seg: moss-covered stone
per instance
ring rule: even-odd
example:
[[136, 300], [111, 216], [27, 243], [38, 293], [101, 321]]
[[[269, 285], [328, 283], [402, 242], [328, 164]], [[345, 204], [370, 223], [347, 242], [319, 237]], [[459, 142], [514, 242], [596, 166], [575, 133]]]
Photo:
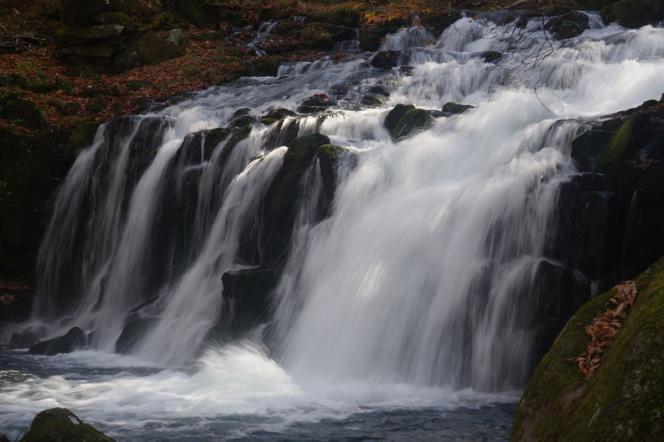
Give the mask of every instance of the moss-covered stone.
[[603, 356], [601, 366], [589, 380], [584, 378], [572, 359], [582, 354], [588, 342], [584, 328], [610, 306], [609, 299], [616, 294], [614, 289], [585, 304], [569, 321], [550, 350], [537, 367], [523, 395], [515, 417], [511, 441], [614, 441], [657, 440], [658, 435], [664, 434], [664, 401], [664, 356], [662, 352], [664, 345], [664, 260], [661, 260], [637, 278], [638, 297], [615, 339]]
[[443, 114], [450, 115], [459, 114], [464, 112], [475, 107], [471, 105], [465, 105], [452, 102], [448, 102], [443, 105], [442, 110]]
[[61, 14], [62, 22], [68, 26], [83, 27], [98, 24], [94, 18], [106, 13], [119, 12], [129, 13], [132, 9], [136, 7], [137, 0], [61, 0]]
[[114, 440], [100, 432], [90, 425], [83, 422], [73, 413], [70, 410], [62, 408], [54, 408], [40, 412], [33, 420], [29, 430], [19, 441], [22, 442], [113, 442]]
[[620, 167], [620, 163], [624, 155], [631, 136], [636, 114], [632, 114], [616, 132], [613, 136], [605, 150], [601, 154], [598, 159], [596, 169], [603, 172], [616, 173]]
[[324, 144], [318, 148], [317, 156], [319, 161], [322, 181], [323, 185], [322, 194], [319, 210], [319, 214], [322, 219], [329, 215], [334, 199], [336, 188], [338, 174], [339, 164], [343, 156], [348, 153], [348, 149], [343, 147], [331, 144]]
[[259, 253], [262, 262], [278, 262], [286, 256], [296, 214], [297, 202], [303, 193], [301, 187], [304, 175], [312, 164], [320, 147], [330, 143], [329, 137], [316, 133], [298, 138], [288, 144], [288, 150], [284, 156], [283, 165], [266, 193], [263, 213], [264, 225], [260, 233], [259, 244]]
[[394, 140], [400, 140], [412, 134], [417, 131], [430, 127], [433, 122], [433, 117], [430, 111], [419, 109], [412, 105], [398, 104], [389, 112], [385, 120], [384, 125]]

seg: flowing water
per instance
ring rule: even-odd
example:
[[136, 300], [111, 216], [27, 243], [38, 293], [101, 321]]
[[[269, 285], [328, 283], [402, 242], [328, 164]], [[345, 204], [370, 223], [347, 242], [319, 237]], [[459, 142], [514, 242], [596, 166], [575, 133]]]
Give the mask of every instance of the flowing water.
[[[420, 28], [404, 29], [386, 39], [385, 49], [403, 51], [409, 69], [380, 70], [369, 66], [370, 53], [354, 55], [339, 63], [328, 59], [280, 67], [278, 77], [245, 79], [202, 92], [158, 112], [110, 122], [100, 128], [93, 145], [82, 151], [59, 192], [38, 261], [39, 297], [30, 327], [46, 337], [60, 335], [75, 325], [91, 333], [92, 350], [51, 357], [33, 356], [18, 350], [2, 352], [0, 426], [12, 435], [18, 434], [38, 410], [64, 405], [121, 440], [198, 440], [222, 438], [244, 440], [506, 440], [515, 402], [530, 370], [533, 339], [529, 293], [538, 265], [543, 262], [559, 185], [574, 173], [569, 144], [588, 119], [638, 105], [664, 92], [664, 30], [648, 26], [635, 31], [604, 25], [591, 14], [591, 28], [577, 38], [558, 42], [547, 38], [537, 18], [521, 29], [501, 15], [460, 19], [437, 38]], [[251, 331], [243, 342], [218, 343], [214, 328], [225, 320], [222, 274], [247, 267], [241, 247], [247, 225], [260, 230], [261, 205], [288, 152], [278, 141], [291, 126], [304, 135], [319, 131], [350, 152], [341, 163], [330, 217], [320, 220], [321, 174], [318, 162], [305, 175], [307, 194], [299, 197], [292, 240], [275, 292], [268, 326]], [[311, 94], [338, 91], [341, 84], [346, 90], [325, 117], [288, 117], [275, 143], [275, 125], [257, 124], [230, 152], [231, 133], [210, 144], [199, 131], [226, 126], [243, 107], [256, 117], [275, 107], [295, 108]], [[431, 128], [395, 143], [382, 124], [391, 107], [402, 102], [433, 110], [450, 101], [476, 106], [460, 115], [437, 117]], [[137, 318], [145, 321], [124, 355], [113, 354], [125, 327]], [[391, 93], [382, 107], [362, 107], [360, 98], [378, 84]], [[503, 53], [487, 63], [487, 50]]]

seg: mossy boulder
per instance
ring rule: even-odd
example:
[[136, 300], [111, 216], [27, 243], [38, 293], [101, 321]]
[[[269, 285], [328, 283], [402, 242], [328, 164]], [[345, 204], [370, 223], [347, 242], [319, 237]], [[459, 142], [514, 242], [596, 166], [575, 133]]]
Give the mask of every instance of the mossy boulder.
[[100, 432], [90, 425], [83, 422], [73, 413], [69, 410], [64, 408], [53, 408], [41, 412], [34, 418], [28, 431], [20, 440], [20, 442], [113, 442], [114, 440]]
[[280, 262], [286, 257], [296, 215], [297, 201], [307, 192], [304, 187], [303, 179], [307, 171], [311, 167], [320, 147], [330, 143], [329, 137], [316, 133], [298, 138], [288, 144], [288, 150], [284, 157], [283, 164], [266, 193], [264, 207], [262, 215], [263, 225], [259, 235], [257, 249], [251, 258], [259, 262], [272, 263]]
[[256, 76], [277, 76], [280, 65], [286, 60], [284, 57], [275, 55], [269, 55], [267, 56], [260, 57], [253, 61], [247, 73], [248, 74]]
[[610, 299], [617, 293], [614, 289], [588, 302], [572, 317], [535, 371], [518, 406], [511, 437], [511, 441], [580, 441], [599, 440], [614, 441], [657, 440], [664, 432], [664, 401], [664, 357], [662, 353], [664, 346], [664, 260], [661, 260], [637, 278], [638, 297], [614, 340], [603, 354], [600, 368], [588, 379], [583, 376], [573, 360], [582, 354], [589, 341], [584, 328], [611, 306]]
[[468, 110], [474, 108], [474, 106], [455, 103], [453, 102], [446, 102], [442, 108], [442, 112], [447, 116], [463, 113]]
[[319, 207], [319, 216], [321, 219], [329, 216], [335, 196], [337, 184], [338, 172], [342, 159], [349, 154], [349, 150], [343, 147], [331, 144], [324, 144], [318, 148], [317, 157], [319, 162], [323, 186], [321, 199]]
[[620, 0], [605, 7], [602, 11], [602, 16], [605, 22], [616, 22], [621, 25], [626, 27], [635, 28], [650, 24], [654, 24], [664, 19], [664, 3], [659, 0]]
[[431, 112], [427, 110], [417, 108], [411, 105], [398, 104], [389, 112], [384, 121], [384, 125], [393, 139], [397, 141], [403, 139], [412, 134], [418, 131], [423, 130], [431, 126], [434, 120]]

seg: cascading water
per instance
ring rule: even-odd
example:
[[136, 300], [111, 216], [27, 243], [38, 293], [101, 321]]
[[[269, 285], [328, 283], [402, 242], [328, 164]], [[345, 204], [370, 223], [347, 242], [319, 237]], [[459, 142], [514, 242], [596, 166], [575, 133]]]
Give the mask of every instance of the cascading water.
[[[531, 365], [533, 288], [538, 266], [551, 261], [545, 253], [559, 186], [574, 170], [568, 148], [585, 119], [632, 107], [664, 92], [664, 30], [647, 26], [637, 31], [603, 25], [591, 15], [592, 28], [573, 40], [553, 41], [542, 31], [542, 20], [532, 20], [524, 27], [488, 16], [460, 19], [436, 39], [420, 28], [405, 29], [387, 38], [383, 50], [399, 50], [412, 68], [385, 70], [371, 67], [365, 53], [337, 63], [327, 59], [281, 67], [277, 78], [244, 79], [206, 91], [154, 114], [112, 121], [101, 127], [93, 145], [82, 152], [61, 188], [41, 251], [38, 268], [40, 296], [34, 318], [53, 337], [76, 325], [91, 333], [92, 351], [54, 358], [57, 374], [78, 356], [89, 383], [59, 375], [25, 381], [26, 388], [2, 387], [3, 422], [20, 423], [49, 400], [110, 424], [122, 418], [124, 405], [145, 390], [145, 405], [128, 414], [204, 417], [240, 413], [261, 416], [255, 423], [224, 423], [235, 432], [282, 431], [294, 421], [318, 421], [326, 417], [344, 418], [379, 407], [452, 407], [500, 402], [505, 397], [476, 392], [504, 392], [521, 387]], [[323, 211], [326, 180], [321, 159], [311, 161], [298, 185], [303, 194], [289, 195], [296, 208], [289, 247], [274, 251], [260, 241], [272, 227], [264, 224], [274, 204], [275, 182], [288, 182], [289, 149], [280, 145], [298, 135], [320, 132], [346, 150], [336, 172], [336, 190], [332, 205]], [[270, 325], [259, 334], [269, 346], [269, 354], [258, 344], [218, 347], [216, 328], [232, 318], [222, 277], [228, 273], [258, 268], [278, 272], [267, 318]], [[401, 141], [394, 141], [383, 125], [389, 110], [401, 102], [435, 110], [448, 100], [476, 106], [458, 115], [438, 114], [431, 127]], [[282, 122], [244, 123], [277, 107], [294, 110], [311, 94], [336, 92], [341, 84], [347, 89], [323, 118], [288, 116]], [[361, 98], [379, 86], [390, 94], [383, 105], [364, 109]], [[134, 367], [120, 374], [97, 373], [86, 368], [95, 363]], [[94, 405], [96, 397], [105, 396], [110, 408], [106, 413]], [[193, 361], [195, 373], [177, 370]], [[149, 419], [135, 424], [149, 434]], [[117, 349], [132, 356], [108, 356]], [[186, 432], [199, 431], [186, 422]], [[251, 377], [240, 374], [251, 367]]]

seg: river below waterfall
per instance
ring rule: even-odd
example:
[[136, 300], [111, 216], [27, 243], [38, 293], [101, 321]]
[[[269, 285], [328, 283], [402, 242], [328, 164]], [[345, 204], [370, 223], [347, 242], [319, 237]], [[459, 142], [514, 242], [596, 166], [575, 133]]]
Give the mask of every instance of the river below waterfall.
[[[589, 14], [589, 28], [578, 37], [560, 41], [550, 39], [538, 18], [517, 24], [516, 17], [490, 14], [460, 19], [436, 38], [421, 28], [404, 29], [386, 38], [383, 51], [398, 51], [401, 67], [386, 68], [370, 64], [374, 54], [353, 54], [339, 62], [330, 58], [280, 67], [279, 77], [247, 78], [192, 95], [164, 109], [102, 126], [93, 145], [82, 151], [60, 191], [38, 261], [38, 300], [32, 322], [3, 330], [8, 334], [29, 327], [42, 338], [58, 336], [75, 326], [88, 333], [89, 350], [54, 356], [29, 355], [23, 350], [2, 350], [0, 373], [0, 429], [14, 437], [27, 426], [37, 411], [64, 406], [119, 440], [507, 440], [517, 397], [532, 368], [536, 337], [532, 314], [538, 303], [535, 276], [540, 264], [556, 265], [548, 254], [549, 229], [560, 187], [575, 171], [569, 144], [589, 120], [658, 98], [664, 90], [664, 30], [649, 25], [636, 31], [603, 24], [597, 15]], [[344, 151], [329, 212], [321, 217], [326, 177], [317, 161], [299, 179], [303, 195], [278, 195], [273, 181], [286, 188], [290, 176], [279, 169], [295, 156], [280, 141], [294, 130], [299, 137], [319, 132]], [[221, 281], [234, 272], [262, 270], [280, 262], [264, 322], [229, 340], [227, 324], [238, 314]], [[397, 104], [412, 104], [429, 112], [432, 124], [404, 139], [391, 136], [383, 123]], [[291, 115], [279, 122], [259, 117], [279, 107], [294, 111], [312, 94], [329, 94], [335, 103], [322, 116]], [[283, 218], [263, 224], [274, 206], [292, 198], [294, 206], [287, 245], [261, 240], [271, 233], [283, 240]], [[239, 125], [207, 150], [204, 134], [192, 149], [192, 133], [226, 126]], [[439, 111], [446, 101], [474, 106], [458, 114]], [[236, 135], [246, 114], [253, 117], [240, 140]]]
[[298, 385], [275, 361], [270, 360], [256, 345], [249, 345], [210, 350], [201, 358], [198, 366], [183, 370], [157, 368], [134, 358], [87, 351], [49, 357], [29, 355], [22, 351], [3, 351], [0, 355], [4, 363], [0, 373], [1, 397], [0, 427], [11, 439], [26, 430], [35, 414], [43, 409], [60, 406], [76, 410], [78, 416], [118, 440], [155, 441], [169, 440], [178, 441], [219, 440], [248, 441], [275, 440], [279, 441], [378, 440], [503, 441], [508, 439], [517, 393], [486, 394], [465, 390], [455, 391], [444, 388], [428, 388], [367, 382], [312, 385]]

